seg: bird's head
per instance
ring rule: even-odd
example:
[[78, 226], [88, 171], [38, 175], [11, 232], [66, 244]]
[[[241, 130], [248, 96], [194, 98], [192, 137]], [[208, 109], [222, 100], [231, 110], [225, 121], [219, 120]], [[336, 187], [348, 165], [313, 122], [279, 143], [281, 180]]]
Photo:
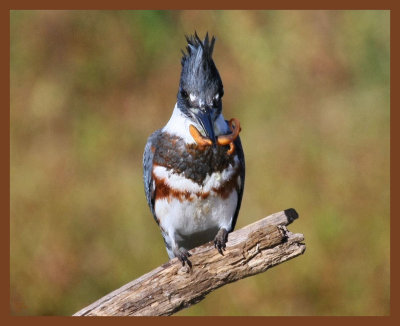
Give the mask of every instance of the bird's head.
[[200, 131], [215, 144], [216, 138], [214, 130], [214, 122], [221, 113], [222, 109], [222, 97], [224, 93], [223, 86], [220, 76], [212, 58], [212, 54], [216, 37], [209, 38], [207, 33], [204, 41], [200, 40], [196, 32], [193, 36], [186, 36], [187, 42], [187, 53], [183, 52], [182, 62], [182, 69], [177, 100], [178, 108], [201, 129]]

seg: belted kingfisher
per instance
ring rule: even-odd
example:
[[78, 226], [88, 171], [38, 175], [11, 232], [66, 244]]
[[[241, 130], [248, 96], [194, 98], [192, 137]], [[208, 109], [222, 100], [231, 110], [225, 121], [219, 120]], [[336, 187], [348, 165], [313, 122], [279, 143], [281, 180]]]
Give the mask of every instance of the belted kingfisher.
[[214, 245], [223, 256], [229, 232], [234, 229], [242, 201], [245, 177], [245, 163], [241, 142], [238, 136], [240, 129], [239, 121], [235, 119], [226, 122], [222, 114], [222, 99], [224, 92], [221, 78], [212, 58], [215, 36], [209, 41], [208, 32], [203, 42], [196, 33], [192, 36], [186, 36], [187, 44], [187, 54], [182, 50], [183, 56], [181, 61], [182, 69], [176, 103], [171, 118], [163, 128], [156, 131], [148, 138], [143, 157], [143, 175], [146, 198], [152, 213], [161, 230], [169, 258], [177, 257], [185, 265], [191, 266], [189, 250], [214, 239]]

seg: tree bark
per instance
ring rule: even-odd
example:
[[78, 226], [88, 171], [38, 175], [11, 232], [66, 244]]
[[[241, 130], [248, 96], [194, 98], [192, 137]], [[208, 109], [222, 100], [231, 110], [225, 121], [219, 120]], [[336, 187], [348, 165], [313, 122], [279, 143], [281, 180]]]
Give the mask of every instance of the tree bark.
[[73, 315], [76, 316], [115, 316], [138, 315], [152, 316], [169, 315], [200, 301], [210, 292], [226, 284], [263, 272], [272, 267], [304, 253], [305, 247], [303, 234], [294, 234], [287, 230], [286, 226], [299, 217], [295, 209], [289, 209], [271, 215], [234, 232], [230, 233], [223, 257], [214, 247], [212, 242], [205, 244], [190, 251], [192, 255], [190, 259], [192, 263], [192, 268], [185, 267], [175, 258], [163, 265], [114, 291]]

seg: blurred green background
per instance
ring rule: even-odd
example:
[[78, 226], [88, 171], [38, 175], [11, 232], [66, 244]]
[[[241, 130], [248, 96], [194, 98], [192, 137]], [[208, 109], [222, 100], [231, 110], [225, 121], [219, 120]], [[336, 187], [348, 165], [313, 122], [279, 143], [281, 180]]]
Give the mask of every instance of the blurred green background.
[[305, 234], [307, 249], [304, 255], [261, 274], [224, 287], [208, 295], [205, 300], [177, 315], [386, 315], [390, 313], [390, 228], [389, 193], [390, 53], [390, 11], [10, 11], [11, 46], [10, 107], [11, 140], [11, 227], [10, 231], [11, 313], [17, 315], [70, 315], [113, 290], [151, 270], [168, 260], [162, 238], [146, 204], [142, 182], [142, 152], [148, 136], [167, 122], [174, 106], [180, 73], [181, 50], [186, 46], [184, 36], [196, 30], [202, 38], [207, 30], [217, 37], [214, 58], [224, 83], [224, 114], [227, 119], [234, 117], [240, 120], [247, 167], [245, 192], [237, 229], [284, 208], [294, 207], [301, 216], [289, 229]]

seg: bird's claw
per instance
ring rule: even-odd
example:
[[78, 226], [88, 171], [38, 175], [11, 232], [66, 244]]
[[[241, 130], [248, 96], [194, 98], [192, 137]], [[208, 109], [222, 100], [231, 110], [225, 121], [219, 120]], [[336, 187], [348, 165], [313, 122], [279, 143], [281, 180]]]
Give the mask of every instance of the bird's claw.
[[176, 250], [175, 255], [179, 260], [182, 264], [183, 268], [185, 266], [185, 262], [187, 264], [189, 268], [192, 268], [192, 264], [188, 257], [191, 257], [191, 254], [185, 249], [181, 248]]
[[226, 229], [222, 228], [218, 231], [218, 232], [214, 240], [214, 247], [217, 248], [218, 252], [222, 255], [224, 255], [223, 252], [224, 251], [226, 250], [226, 243], [228, 239], [228, 233]]

